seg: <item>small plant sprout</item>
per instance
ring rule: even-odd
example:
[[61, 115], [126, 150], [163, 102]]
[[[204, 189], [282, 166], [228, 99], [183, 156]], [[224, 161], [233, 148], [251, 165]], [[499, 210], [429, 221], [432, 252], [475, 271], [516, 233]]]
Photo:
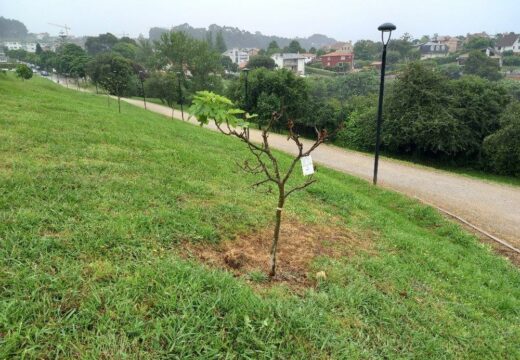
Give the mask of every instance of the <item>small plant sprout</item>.
[[252, 165], [247, 161], [239, 165], [243, 171], [263, 177], [252, 186], [257, 186], [268, 183], [274, 183], [278, 190], [278, 200], [276, 209], [274, 233], [270, 251], [269, 276], [274, 277], [276, 273], [278, 242], [280, 237], [280, 228], [283, 208], [288, 197], [295, 192], [306, 188], [316, 181], [311, 175], [303, 184], [287, 189], [287, 183], [299, 161], [304, 157], [308, 156], [331, 135], [325, 130], [316, 129], [316, 141], [306, 150], [299, 137], [294, 131], [294, 122], [290, 119], [287, 124], [288, 130], [288, 141], [292, 141], [298, 149], [297, 155], [292, 160], [287, 169], [282, 168], [278, 159], [272, 151], [269, 144], [269, 134], [275, 124], [282, 118], [284, 111], [283, 107], [279, 112], [273, 112], [269, 122], [261, 130], [261, 143], [256, 143], [251, 140], [249, 134], [249, 120], [257, 115], [250, 115], [235, 107], [232, 101], [225, 97], [206, 91], [196, 92], [190, 111], [197, 119], [202, 126], [208, 124], [210, 119], [213, 119], [218, 130], [225, 135], [233, 136], [243, 141], [254, 156], [256, 165]]

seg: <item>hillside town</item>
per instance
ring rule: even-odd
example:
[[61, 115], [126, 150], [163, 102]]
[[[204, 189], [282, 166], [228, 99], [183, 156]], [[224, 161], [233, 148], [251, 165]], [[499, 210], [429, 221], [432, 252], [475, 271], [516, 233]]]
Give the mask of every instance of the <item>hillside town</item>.
[[[278, 44], [272, 44], [266, 49], [251, 47], [234, 47], [232, 43], [222, 54], [223, 57], [228, 57], [235, 66], [230, 69], [241, 70], [245, 68], [252, 57], [268, 55], [274, 62], [276, 68], [285, 68], [301, 76], [308, 75], [308, 68], [313, 73], [324, 74], [320, 69], [337, 73], [355, 72], [372, 68], [379, 69], [381, 65], [380, 59], [369, 59], [361, 54], [356, 54], [357, 45], [367, 42], [374, 44], [369, 40], [361, 40], [355, 43], [351, 41], [343, 42], [339, 41], [316, 48], [305, 49], [301, 48], [297, 40], [293, 40], [293, 47], [280, 48]], [[463, 66], [469, 55], [469, 51], [476, 50], [480, 51], [498, 64], [506, 76], [512, 78], [520, 78], [520, 61], [512, 56], [520, 56], [520, 35], [512, 32], [492, 35], [483, 32], [459, 36], [441, 36], [436, 34], [432, 36], [422, 36], [419, 40], [406, 33], [400, 40], [404, 43], [406, 55], [394, 61], [427, 60], [436, 59], [444, 64], [452, 63]], [[28, 33], [23, 39], [17, 38], [0, 38], [0, 63], [8, 63], [12, 61], [18, 61], [16, 54], [22, 52], [35, 53], [39, 50], [54, 52], [65, 43], [71, 43], [84, 48], [88, 37], [70, 35], [68, 25], [54, 25], [61, 29], [57, 35], [52, 35], [48, 33]], [[14, 55], [10, 61], [8, 54]], [[140, 39], [144, 39], [141, 34]]]

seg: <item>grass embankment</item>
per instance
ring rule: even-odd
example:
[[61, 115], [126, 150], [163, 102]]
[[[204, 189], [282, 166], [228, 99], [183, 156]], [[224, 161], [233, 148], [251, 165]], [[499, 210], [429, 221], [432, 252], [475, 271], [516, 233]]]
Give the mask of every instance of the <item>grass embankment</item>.
[[391, 192], [377, 189], [363, 181], [326, 169], [319, 169], [318, 183], [290, 200], [284, 216], [308, 225], [330, 223], [370, 242], [371, 251], [337, 259], [317, 258], [308, 272], [325, 271], [328, 279], [298, 295], [282, 285], [259, 291], [253, 290], [245, 280], [179, 257], [178, 248], [184, 241], [213, 243], [263, 227], [271, 222], [276, 199], [249, 188], [254, 178], [237, 170], [233, 161], [249, 156], [242, 144], [213, 132], [122, 104], [122, 115], [101, 96], [70, 91], [41, 78], [21, 82], [11, 77], [0, 77], [0, 358], [225, 358], [500, 358], [520, 358], [520, 272], [456, 225], [448, 222], [430, 208]]

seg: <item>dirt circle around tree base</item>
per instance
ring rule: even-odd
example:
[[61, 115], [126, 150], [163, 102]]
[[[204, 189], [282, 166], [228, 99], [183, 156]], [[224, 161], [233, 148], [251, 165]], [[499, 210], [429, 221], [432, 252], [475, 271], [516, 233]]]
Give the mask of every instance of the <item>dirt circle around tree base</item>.
[[314, 224], [304, 224], [296, 220], [282, 222], [277, 261], [277, 275], [271, 279], [267, 276], [269, 269], [270, 249], [273, 236], [273, 226], [268, 226], [248, 234], [237, 235], [235, 239], [223, 241], [218, 244], [194, 243], [183, 243], [180, 248], [183, 257], [197, 260], [211, 267], [223, 269], [232, 272], [235, 276], [244, 278], [258, 284], [270, 285], [280, 283], [284, 283], [292, 287], [307, 287], [316, 285], [316, 277], [326, 277], [326, 273], [319, 273], [323, 270], [312, 266], [313, 260], [323, 256], [331, 258], [352, 257], [360, 251], [369, 252], [374, 252], [373, 243], [369, 236], [356, 234], [345, 226]]

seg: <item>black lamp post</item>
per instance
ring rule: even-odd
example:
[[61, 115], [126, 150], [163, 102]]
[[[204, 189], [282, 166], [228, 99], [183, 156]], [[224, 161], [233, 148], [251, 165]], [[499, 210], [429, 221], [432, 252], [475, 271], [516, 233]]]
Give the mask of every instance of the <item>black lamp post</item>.
[[144, 105], [145, 111], [147, 108], [146, 99], [144, 87], [144, 82], [145, 72], [142, 70], [140, 70], [139, 73], [139, 77], [141, 85], [143, 96]]
[[181, 84], [181, 72], [177, 72], [178, 83], [179, 99], [179, 103], [181, 107], [181, 112], [182, 120], [184, 121], [183, 102], [183, 96]]
[[[391, 34], [392, 31], [396, 30], [396, 25], [389, 23], [384, 23], [378, 27], [378, 30], [381, 31], [381, 36], [383, 45], [382, 60], [381, 68], [380, 87], [379, 95], [378, 112], [377, 120], [376, 137], [375, 158], [374, 167], [373, 184], [377, 185], [378, 166], [380, 146], [381, 127], [382, 121], [382, 109], [383, 105], [384, 85], [385, 76], [386, 58], [387, 46], [390, 40]], [[388, 37], [386, 40], [384, 39], [385, 33], [388, 33]]]

